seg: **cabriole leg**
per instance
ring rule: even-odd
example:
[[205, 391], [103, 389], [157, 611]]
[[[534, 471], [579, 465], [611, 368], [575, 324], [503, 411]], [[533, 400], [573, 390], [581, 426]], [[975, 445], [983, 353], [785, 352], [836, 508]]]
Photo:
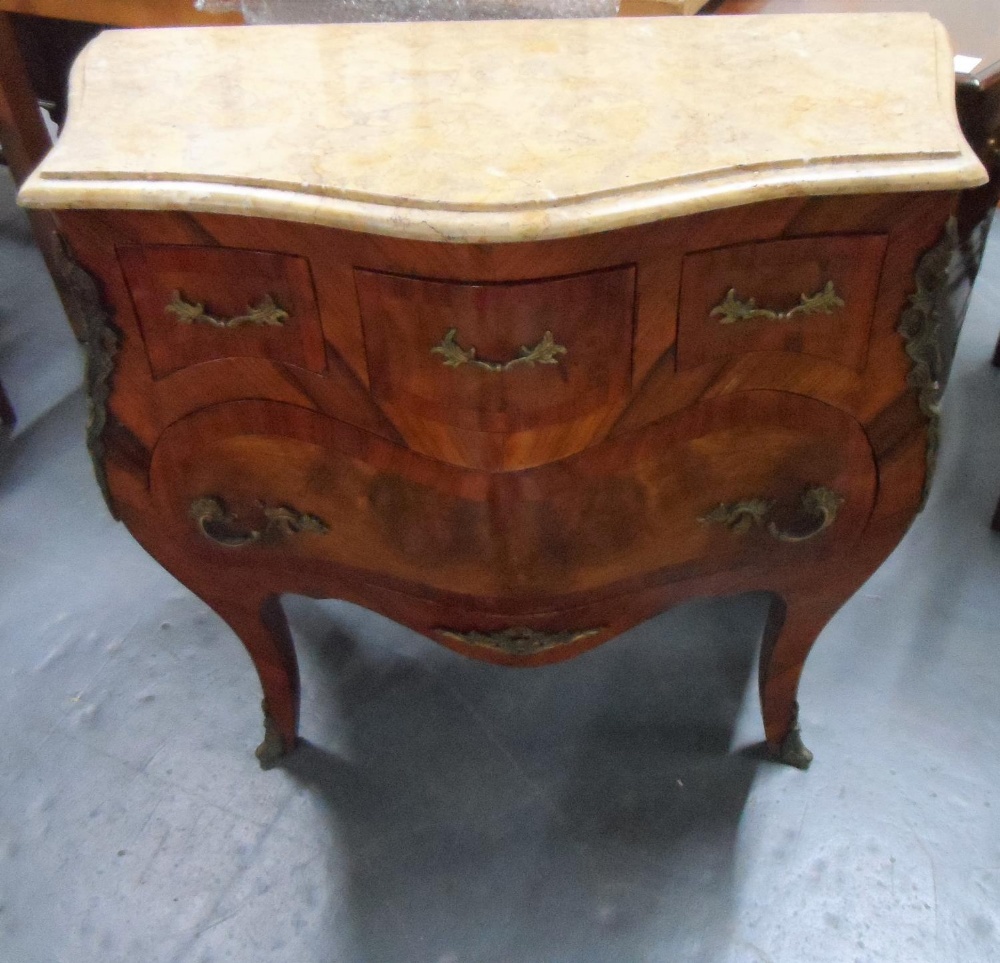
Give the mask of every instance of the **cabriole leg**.
[[800, 596], [786, 597], [775, 595], [770, 608], [762, 642], [759, 673], [760, 698], [768, 749], [774, 759], [800, 769], [808, 768], [814, 755], [803, 744], [798, 723], [797, 691], [804, 664], [815, 641], [844, 600], [815, 600]]
[[258, 674], [263, 692], [264, 738], [255, 753], [263, 769], [270, 769], [295, 747], [297, 739], [300, 697], [299, 676], [296, 655], [284, 612], [277, 595], [271, 595], [242, 604], [234, 604], [231, 599], [222, 600], [202, 595], [204, 599], [212, 608], [234, 631], [249, 653]]

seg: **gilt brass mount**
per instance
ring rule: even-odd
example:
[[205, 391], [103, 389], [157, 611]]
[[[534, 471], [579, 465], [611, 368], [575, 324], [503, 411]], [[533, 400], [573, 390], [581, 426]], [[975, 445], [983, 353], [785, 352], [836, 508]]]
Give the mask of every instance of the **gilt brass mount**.
[[[805, 523], [801, 528], [797, 525], [789, 529], [782, 529], [772, 520], [765, 525], [768, 533], [778, 541], [793, 543], [807, 541], [815, 537], [833, 524], [845, 499], [842, 495], [822, 486], [815, 486], [805, 490], [800, 497], [797, 510]], [[760, 498], [721, 504], [699, 517], [698, 521], [707, 524], [720, 524], [737, 534], [744, 534], [754, 527], [763, 527], [767, 516], [775, 506], [775, 502]]]
[[468, 645], [493, 649], [509, 655], [521, 656], [532, 655], [554, 648], [570, 645], [585, 638], [598, 634], [602, 629], [598, 628], [574, 631], [544, 632], [525, 627], [513, 627], [494, 632], [438, 630], [442, 636]]
[[231, 329], [246, 326], [281, 326], [289, 317], [288, 313], [279, 307], [269, 293], [256, 306], [248, 306], [245, 314], [224, 318], [214, 316], [206, 312], [204, 304], [188, 302], [179, 291], [174, 291], [170, 303], [165, 307], [165, 312], [173, 315], [180, 324], [205, 324], [216, 328]]
[[940, 442], [940, 404], [951, 356], [958, 333], [958, 326], [953, 307], [949, 302], [949, 269], [956, 253], [961, 247], [956, 217], [951, 217], [939, 242], [921, 257], [916, 270], [915, 290], [902, 314], [898, 330], [905, 343], [905, 350], [912, 364], [907, 381], [916, 394], [920, 409], [927, 421], [927, 464], [921, 508], [926, 501], [935, 470]]
[[110, 308], [105, 304], [96, 278], [77, 263], [66, 239], [56, 234], [59, 250], [54, 263], [63, 283], [73, 298], [85, 325], [84, 341], [86, 349], [86, 377], [90, 406], [87, 427], [87, 447], [93, 463], [96, 478], [108, 509], [115, 519], [119, 518], [109, 487], [106, 467], [105, 432], [113, 418], [108, 410], [117, 355], [122, 343], [122, 333], [113, 320]]
[[766, 516], [773, 506], [774, 502], [764, 499], [751, 499], [733, 503], [721, 503], [709, 512], [699, 517], [698, 521], [707, 524], [721, 524], [737, 534], [742, 534], [748, 531], [753, 527], [762, 525]]
[[218, 545], [229, 548], [238, 548], [257, 543], [272, 543], [293, 535], [305, 532], [323, 534], [329, 531], [328, 526], [315, 516], [302, 513], [285, 506], [263, 507], [263, 513], [267, 523], [262, 529], [242, 528], [238, 526], [236, 516], [228, 511], [223, 501], [216, 497], [208, 496], [194, 500], [189, 513], [196, 523], [201, 534], [207, 539]]
[[813, 519], [815, 523], [802, 529], [780, 530], [773, 521], [768, 524], [768, 531], [777, 540], [785, 542], [802, 542], [812, 539], [833, 524], [844, 501], [844, 497], [830, 489], [823, 487], [813, 487], [805, 491], [799, 499], [799, 513], [808, 520]]
[[559, 363], [560, 356], [567, 353], [566, 347], [556, 343], [551, 331], [545, 331], [540, 341], [532, 347], [521, 345], [517, 357], [504, 362], [489, 361], [478, 358], [476, 348], [462, 348], [457, 341], [457, 329], [453, 328], [448, 330], [441, 342], [430, 349], [430, 353], [440, 355], [445, 366], [456, 367], [467, 364], [492, 372], [504, 372], [518, 366], [551, 365]]
[[822, 290], [811, 295], [801, 294], [799, 303], [788, 310], [778, 311], [758, 307], [754, 298], [739, 301], [735, 287], [731, 288], [722, 302], [711, 310], [709, 316], [714, 317], [718, 316], [721, 324], [731, 324], [744, 321], [756, 320], [789, 321], [799, 315], [804, 316], [822, 313], [829, 314], [845, 306], [844, 300], [836, 293], [833, 281], [828, 281]]

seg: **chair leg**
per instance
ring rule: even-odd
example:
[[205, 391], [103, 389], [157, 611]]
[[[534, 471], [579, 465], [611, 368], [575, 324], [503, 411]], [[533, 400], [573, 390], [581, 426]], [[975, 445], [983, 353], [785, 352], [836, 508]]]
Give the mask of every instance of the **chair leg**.
[[2, 384], [0, 384], [0, 426], [7, 428], [13, 428], [16, 422], [16, 416], [10, 401], [4, 389]]

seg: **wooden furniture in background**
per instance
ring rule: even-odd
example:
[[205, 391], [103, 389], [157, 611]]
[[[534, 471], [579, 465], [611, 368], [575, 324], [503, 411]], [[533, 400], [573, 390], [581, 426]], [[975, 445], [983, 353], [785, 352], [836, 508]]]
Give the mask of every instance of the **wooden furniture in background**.
[[[766, 740], [778, 758], [807, 766], [796, 723], [798, 678], [817, 633], [898, 543], [923, 501], [935, 461], [938, 399], [957, 331], [946, 279], [957, 239], [947, 224], [958, 195], [987, 177], [955, 121], [947, 35], [927, 16], [762, 19], [752, 37], [727, 18], [341, 26], [231, 30], [106, 32], [80, 62], [64, 136], [20, 192], [28, 207], [53, 211], [78, 263], [76, 287], [88, 291], [92, 455], [110, 507], [148, 551], [226, 620], [247, 646], [264, 688], [267, 737], [258, 754], [268, 765], [296, 743], [299, 697], [296, 659], [278, 599], [282, 591], [349, 600], [379, 611], [463, 654], [504, 665], [529, 667], [576, 656], [684, 598], [754, 591], [773, 593], [759, 669]], [[711, 59], [716, 83], [695, 82]]]
[[650, 16], [673, 15], [692, 15], [698, 13], [710, 0], [619, 0], [619, 16]]
[[[39, 98], [53, 103], [55, 120], [60, 121], [65, 101], [65, 81], [72, 58], [101, 26], [140, 27], [234, 24], [243, 22], [237, 14], [204, 14], [195, 10], [192, 0], [0, 0], [0, 147], [16, 184], [21, 184], [51, 148], [51, 140], [40, 113]], [[31, 227], [76, 336], [83, 338], [83, 323], [73, 290], [65, 279], [66, 267], [51, 217], [44, 210], [31, 212]]]
[[243, 24], [241, 14], [227, 12], [219, 13], [198, 11], [193, 0], [0, 0], [0, 12], [120, 27], [157, 27], [226, 25]]
[[[7, 16], [0, 12], [0, 142], [5, 160], [14, 176], [15, 183], [20, 184], [51, 148], [51, 140], [43, 121], [39, 106], [18, 47], [13, 25]], [[52, 216], [44, 211], [30, 211], [29, 216], [33, 233], [50, 273], [57, 279], [62, 273], [61, 252]], [[82, 323], [76, 323], [77, 311], [71, 294], [65, 285], [57, 283], [58, 292], [75, 331], [82, 334]]]

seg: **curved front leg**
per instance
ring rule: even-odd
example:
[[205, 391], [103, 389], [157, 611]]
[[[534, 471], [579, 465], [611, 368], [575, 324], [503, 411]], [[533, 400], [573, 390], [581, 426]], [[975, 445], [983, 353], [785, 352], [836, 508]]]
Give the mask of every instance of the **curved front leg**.
[[271, 769], [285, 755], [294, 749], [297, 739], [300, 702], [300, 687], [297, 660], [287, 622], [278, 596], [274, 594], [238, 602], [198, 593], [209, 606], [229, 625], [248, 651], [256, 669], [263, 690], [264, 738], [255, 753], [263, 769]]
[[802, 742], [798, 722], [797, 690], [804, 665], [815, 640], [846, 599], [814, 598], [798, 593], [773, 596], [763, 637], [759, 670], [760, 698], [768, 749], [773, 758], [800, 769], [808, 768], [814, 756]]

